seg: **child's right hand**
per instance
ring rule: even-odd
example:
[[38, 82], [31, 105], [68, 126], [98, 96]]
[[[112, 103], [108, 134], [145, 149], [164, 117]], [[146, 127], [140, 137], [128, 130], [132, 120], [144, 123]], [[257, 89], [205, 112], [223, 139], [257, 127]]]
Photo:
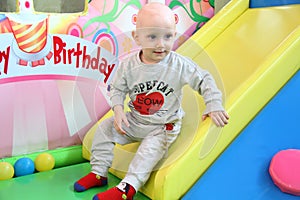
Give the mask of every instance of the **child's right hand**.
[[122, 123], [123, 123], [128, 127], [129, 127], [129, 123], [123, 109], [123, 106], [121, 105], [115, 105], [113, 109], [115, 117], [114, 115], [114, 126], [117, 132], [121, 134], [125, 134], [126, 133], [123, 129], [122, 127]]

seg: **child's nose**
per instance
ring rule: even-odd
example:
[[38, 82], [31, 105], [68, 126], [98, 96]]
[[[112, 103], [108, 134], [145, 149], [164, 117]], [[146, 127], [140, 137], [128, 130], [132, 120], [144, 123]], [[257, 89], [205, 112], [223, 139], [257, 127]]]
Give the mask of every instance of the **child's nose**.
[[164, 47], [164, 42], [163, 38], [159, 38], [157, 41], [156, 47]]

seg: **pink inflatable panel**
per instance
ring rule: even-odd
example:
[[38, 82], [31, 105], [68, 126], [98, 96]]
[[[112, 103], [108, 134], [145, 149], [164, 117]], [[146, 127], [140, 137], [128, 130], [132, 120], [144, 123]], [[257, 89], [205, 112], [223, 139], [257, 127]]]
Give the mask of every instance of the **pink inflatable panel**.
[[272, 158], [271, 163], [269, 168], [269, 172], [275, 185], [279, 187], [281, 191], [287, 193], [295, 195], [300, 196], [300, 150], [294, 149], [289, 149], [287, 150], [283, 150], [279, 152]]

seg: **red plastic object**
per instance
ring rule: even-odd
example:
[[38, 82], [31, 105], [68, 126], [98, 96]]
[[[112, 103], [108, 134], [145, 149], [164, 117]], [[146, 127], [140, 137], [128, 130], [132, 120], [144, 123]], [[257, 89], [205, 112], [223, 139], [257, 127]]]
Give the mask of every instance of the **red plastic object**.
[[300, 150], [294, 149], [287, 149], [289, 150], [284, 150], [280, 151], [272, 158], [269, 169], [269, 172], [273, 181], [275, 185], [279, 187], [281, 191], [287, 193], [292, 194], [298, 196], [300, 196]]

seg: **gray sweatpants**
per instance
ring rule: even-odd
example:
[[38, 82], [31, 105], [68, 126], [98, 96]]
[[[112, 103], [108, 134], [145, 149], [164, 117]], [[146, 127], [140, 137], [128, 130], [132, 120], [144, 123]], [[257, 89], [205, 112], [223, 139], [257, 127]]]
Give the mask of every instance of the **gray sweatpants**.
[[107, 177], [108, 169], [112, 165], [113, 155], [113, 150], [115, 143], [123, 145], [139, 141], [140, 145], [134, 157], [129, 166], [128, 171], [125, 177], [122, 181], [128, 183], [134, 187], [136, 191], [147, 181], [154, 167], [163, 157], [166, 153], [170, 145], [176, 140], [181, 128], [181, 121], [177, 121], [171, 125], [172, 130], [168, 130], [170, 127], [163, 124], [159, 125], [155, 124], [145, 124], [137, 122], [129, 111], [126, 115], [130, 125], [129, 127], [123, 126], [123, 128], [126, 132], [126, 134], [119, 134], [115, 129], [113, 124], [114, 118], [112, 117], [105, 120], [99, 125], [94, 137], [91, 152], [92, 153], [91, 160], [92, 172], [101, 176]]

